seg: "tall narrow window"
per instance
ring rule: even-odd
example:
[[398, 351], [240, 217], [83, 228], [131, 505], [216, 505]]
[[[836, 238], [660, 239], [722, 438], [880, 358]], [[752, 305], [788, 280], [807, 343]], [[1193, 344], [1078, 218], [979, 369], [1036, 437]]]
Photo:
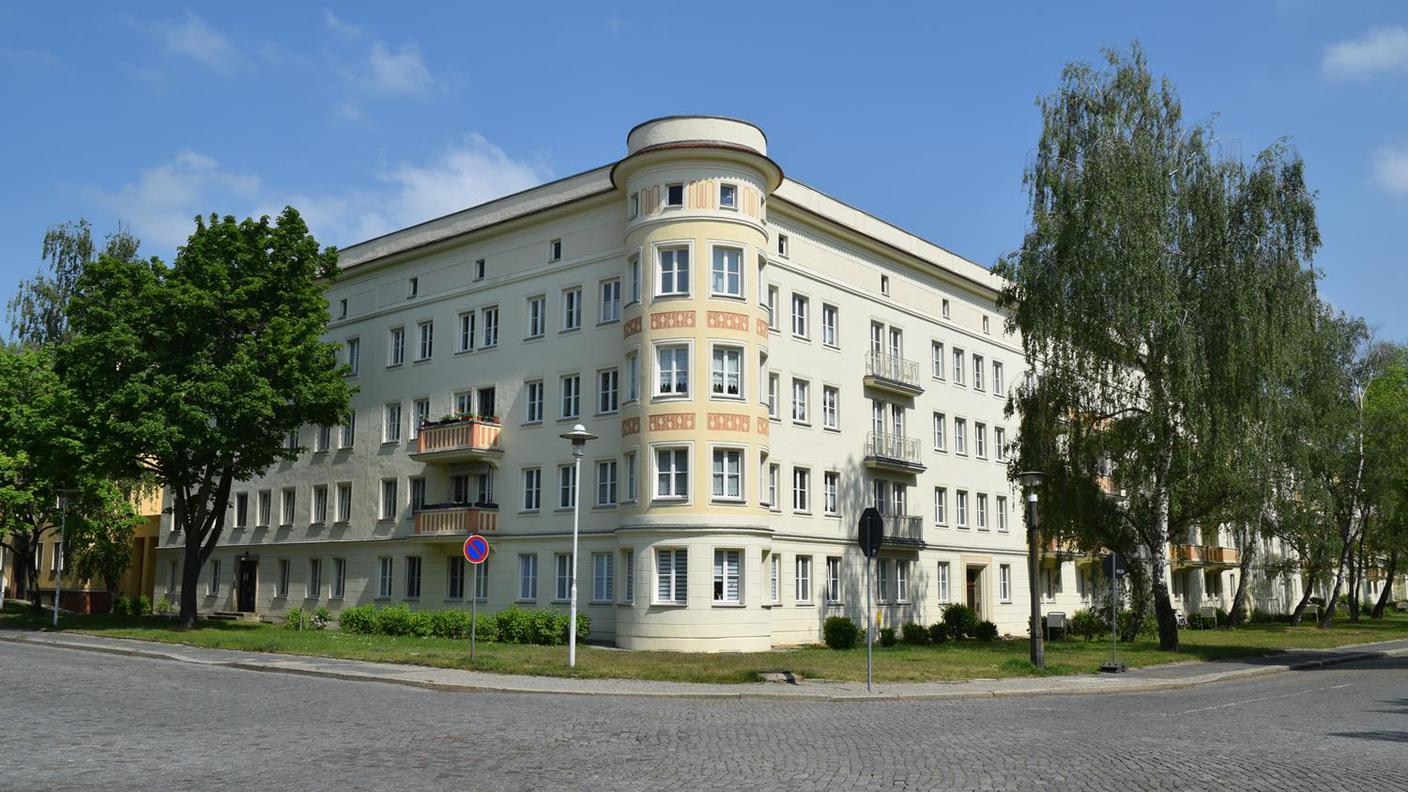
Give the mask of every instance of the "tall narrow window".
[[559, 509], [569, 509], [575, 506], [577, 495], [576, 469], [574, 465], [559, 465]]
[[950, 601], [950, 562], [938, 562], [936, 581], [936, 586], [939, 603], [946, 603]]
[[981, 493], [975, 494], [975, 505], [977, 528], [980, 530], [987, 530], [988, 526], [987, 522], [988, 500], [987, 494]]
[[770, 284], [767, 288], [766, 301], [766, 307], [768, 318], [768, 325], [771, 331], [778, 331], [780, 328], [779, 304], [780, 296], [779, 287]]
[[933, 341], [931, 347], [931, 356], [932, 376], [937, 379], [941, 380], [945, 379], [946, 367], [947, 363], [945, 355], [945, 347], [943, 343], [938, 341]]
[[824, 428], [839, 429], [839, 388], [832, 386], [824, 386], [822, 403], [823, 413], [823, 424]]
[[483, 346], [487, 348], [497, 346], [499, 330], [499, 312], [497, 306], [482, 309], [482, 330]]
[[235, 502], [235, 519], [234, 523], [235, 527], [246, 527], [248, 524], [248, 494], [241, 492], [236, 495]]
[[838, 514], [838, 505], [839, 473], [835, 471], [826, 471], [824, 474], [824, 512], [829, 515], [834, 515]]
[[608, 603], [614, 600], [614, 553], [605, 552], [592, 554], [593, 577], [592, 601]]
[[907, 602], [909, 591], [908, 585], [909, 581], [909, 560], [896, 560], [896, 600], [899, 602]]
[[987, 428], [985, 424], [980, 422], [974, 422], [975, 455], [979, 458], [987, 458]]
[[333, 560], [333, 577], [331, 585], [330, 594], [330, 598], [339, 598], [343, 597], [345, 592], [346, 572], [346, 560], [341, 558], [337, 558]]
[[340, 523], [345, 523], [349, 521], [350, 517], [352, 494], [352, 484], [347, 482], [337, 484], [337, 500], [336, 521]]
[[742, 481], [742, 451], [738, 449], [714, 449], [713, 454], [712, 487], [712, 498], [724, 500], [743, 500]]
[[617, 463], [614, 459], [597, 462], [597, 496], [596, 505], [601, 506], [614, 506], [617, 502]]
[[795, 594], [797, 603], [810, 603], [812, 599], [812, 590], [811, 569], [812, 561], [811, 557], [798, 555], [795, 560], [796, 564], [796, 589]]
[[458, 352], [465, 352], [473, 350], [474, 347], [476, 316], [475, 312], [467, 312], [459, 315], [459, 337]]
[[967, 454], [966, 422], [966, 419], [960, 418], [954, 418], [953, 424], [954, 434], [954, 451], [959, 454]]
[[392, 597], [393, 575], [393, 559], [389, 557], [380, 557], [378, 560], [378, 597], [384, 599]]
[[687, 551], [683, 548], [655, 550], [657, 579], [656, 594], [656, 603], [683, 604], [687, 601]]
[[622, 554], [622, 566], [625, 573], [623, 591], [623, 601], [627, 603], [633, 603], [634, 599], [635, 579], [634, 554], [634, 550], [625, 550]]
[[528, 325], [526, 329], [526, 338], [539, 338], [544, 335], [546, 322], [546, 296], [538, 295], [527, 299], [527, 315]]
[[563, 332], [580, 329], [582, 322], [582, 291], [580, 287], [574, 287], [563, 291], [563, 307], [562, 328]]
[[657, 270], [657, 295], [689, 295], [689, 249], [685, 247], [669, 247], [659, 249], [659, 264]]
[[620, 319], [621, 296], [621, 283], [619, 279], [613, 279], [600, 283], [601, 295], [599, 322], [604, 323], [616, 322]]
[[992, 361], [992, 389], [994, 394], [1000, 396], [1004, 395], [1003, 364], [998, 361]]
[[744, 395], [742, 384], [742, 366], [743, 350], [739, 347], [721, 345], [713, 347], [711, 369], [711, 389], [714, 396], [743, 399]]
[[619, 373], [617, 369], [612, 368], [598, 372], [598, 401], [597, 410], [598, 414], [614, 413], [618, 410], [619, 388]]
[[627, 502], [636, 502], [638, 498], [637, 455], [635, 451], [627, 451], [624, 455], [626, 483], [625, 498]]
[[711, 270], [711, 293], [717, 295], [743, 297], [742, 264], [743, 249], [720, 246], [713, 248], [713, 260]]
[[953, 360], [953, 382], [958, 385], [964, 385], [965, 355], [964, 351], [960, 349], [954, 349], [952, 354]]
[[825, 601], [829, 604], [839, 603], [841, 599], [841, 557], [832, 557], [826, 558]]
[[279, 559], [277, 569], [277, 575], [275, 585], [275, 596], [278, 598], [288, 598], [290, 590], [289, 586], [290, 578], [290, 563], [289, 559]]
[[794, 467], [793, 494], [793, 507], [795, 512], [810, 512], [810, 472], [808, 468]]
[[525, 423], [539, 423], [543, 420], [544, 384], [540, 379], [525, 383]]
[[935, 524], [941, 526], [947, 524], [947, 490], [942, 487], [934, 487], [934, 496]]
[[801, 338], [809, 338], [809, 298], [802, 295], [793, 294], [792, 299], [792, 332], [794, 336]]
[[628, 272], [630, 287], [629, 298], [629, 302], [633, 304], [640, 302], [641, 288], [641, 277], [640, 256], [634, 255], [628, 259]]
[[804, 380], [793, 378], [792, 383], [792, 418], [794, 422], [801, 424], [809, 424], [809, 383]]
[[382, 479], [381, 520], [393, 520], [397, 518], [399, 509], [398, 498], [398, 481], [394, 478]]
[[423, 360], [430, 359], [433, 354], [433, 345], [434, 329], [433, 322], [427, 321], [418, 324], [418, 332], [419, 336], [418, 353], [417, 360]]
[[1011, 581], [1011, 566], [1007, 564], [1003, 564], [999, 566], [999, 599], [1003, 602], [1010, 602], [1012, 598]]
[[657, 449], [656, 456], [657, 469], [656, 498], [685, 500], [688, 496], [689, 452], [688, 448]]
[[390, 366], [399, 366], [404, 362], [405, 344], [405, 329], [397, 327], [390, 330], [388, 364]]
[[995, 503], [995, 512], [997, 528], [998, 532], [1008, 532], [1008, 524], [1007, 498], [1004, 496], [996, 496]]
[[780, 375], [774, 371], [767, 374], [767, 396], [766, 401], [769, 417], [775, 420], [780, 419], [779, 399], [780, 383]]
[[561, 399], [561, 407], [560, 418], [577, 418], [580, 414], [580, 375], [573, 374], [560, 377]]
[[713, 602], [736, 604], [741, 602], [741, 550], [714, 550]]
[[464, 582], [466, 562], [462, 556], [450, 555], [446, 557], [447, 579], [447, 599], [454, 600], [464, 599]]
[[351, 338], [346, 341], [346, 361], [350, 370], [349, 374], [354, 377], [359, 373], [360, 357], [360, 340], [357, 338]]
[[523, 469], [523, 510], [528, 511], [539, 511], [541, 504], [541, 488], [542, 482], [541, 469], [536, 467]]
[[408, 556], [405, 560], [406, 573], [405, 588], [405, 598], [410, 599], [419, 599], [421, 591], [421, 558], [417, 556]]
[[519, 554], [519, 584], [518, 599], [525, 601], [535, 601], [537, 597], [537, 584], [538, 558], [536, 554]]
[[955, 492], [956, 502], [956, 523], [959, 528], [968, 528], [968, 517], [967, 513], [968, 501], [968, 493], [962, 489]]
[[486, 275], [486, 259], [477, 259], [475, 262], [475, 271], [474, 280], [483, 280]]
[[548, 261], [553, 262], [560, 261], [562, 257], [563, 247], [561, 239], [552, 239], [549, 244], [549, 252]]
[[315, 524], [321, 524], [325, 523], [327, 519], [328, 489], [326, 485], [317, 485], [312, 488], [312, 505], [310, 517], [310, 523]]
[[657, 348], [657, 395], [666, 396], [689, 396], [689, 369], [688, 365], [689, 351], [687, 345], [662, 345]]
[[1004, 427], [994, 427], [994, 454], [997, 461], [1006, 461], [1006, 436]]
[[946, 450], [946, 416], [942, 413], [935, 412], [933, 415], [933, 441], [934, 449], [940, 451]]
[[838, 307], [828, 304], [822, 304], [822, 344], [831, 347], [839, 346], [838, 323]]
[[570, 597], [570, 593], [572, 573], [571, 563], [572, 559], [570, 555], [565, 553], [554, 554], [555, 568], [555, 583], [554, 600], [559, 601], [567, 601]]
[[400, 442], [401, 436], [401, 403], [389, 403], [384, 406], [384, 425], [383, 442], [388, 443]]
[[972, 383], [973, 388], [978, 391], [984, 391], [984, 357], [974, 354], [972, 357], [972, 368], [973, 372]]
[[781, 563], [782, 559], [780, 553], [774, 552], [769, 556], [769, 601], [774, 604], [780, 603], [781, 581]]

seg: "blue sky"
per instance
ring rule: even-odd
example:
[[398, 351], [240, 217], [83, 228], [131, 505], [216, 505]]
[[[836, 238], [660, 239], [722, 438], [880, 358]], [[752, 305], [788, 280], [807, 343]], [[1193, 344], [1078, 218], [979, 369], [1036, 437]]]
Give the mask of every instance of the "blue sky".
[[1021, 174], [1040, 127], [1033, 99], [1055, 87], [1064, 62], [1096, 59], [1101, 48], [1142, 40], [1153, 68], [1177, 82], [1189, 118], [1212, 117], [1230, 149], [1248, 158], [1278, 137], [1289, 136], [1306, 160], [1325, 243], [1317, 261], [1329, 300], [1368, 319], [1384, 337], [1408, 339], [1408, 259], [1408, 6], [1402, 2], [1282, 2], [973, 4], [984, 8], [949, 8], [944, 4], [529, 4], [310, 4], [253, 2], [199, 5], [0, 2], [0, 174], [0, 299], [37, 266], [43, 230], [51, 223], [86, 216], [101, 233], [128, 222], [149, 253], [170, 257], [199, 212], [249, 214], [297, 205], [322, 241], [341, 245], [619, 158], [628, 128], [650, 117], [675, 113], [718, 113], [752, 120], [768, 132], [772, 155], [790, 175], [985, 265], [1019, 244], [1025, 223]]

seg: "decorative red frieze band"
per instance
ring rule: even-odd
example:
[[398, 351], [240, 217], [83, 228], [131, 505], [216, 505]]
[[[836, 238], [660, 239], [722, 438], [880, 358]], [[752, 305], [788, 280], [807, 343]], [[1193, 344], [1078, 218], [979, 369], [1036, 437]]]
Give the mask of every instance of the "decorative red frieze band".
[[748, 432], [750, 428], [750, 419], [748, 415], [744, 414], [716, 413], [710, 412], [707, 417], [707, 426], [710, 431]]
[[695, 413], [670, 413], [649, 416], [648, 426], [650, 431], [654, 432], [663, 431], [689, 431], [695, 428]]
[[621, 425], [622, 436], [627, 436], [637, 434], [640, 430], [640, 421], [639, 417], [631, 417], [622, 420]]
[[633, 335], [637, 334], [641, 331], [642, 323], [641, 318], [638, 316], [626, 321], [623, 326], [623, 337], [628, 338]]
[[756, 420], [756, 433], [768, 436], [770, 428], [770, 420], [764, 417], [758, 417]]
[[749, 328], [749, 317], [744, 314], [722, 311], [711, 311], [707, 311], [707, 323], [709, 328], [733, 330], [746, 333]]
[[761, 318], [756, 318], [755, 331], [760, 337], [765, 338], [769, 337], [769, 327], [767, 321]]
[[695, 326], [695, 311], [668, 311], [650, 314], [650, 326], [652, 330], [682, 328], [691, 328]]

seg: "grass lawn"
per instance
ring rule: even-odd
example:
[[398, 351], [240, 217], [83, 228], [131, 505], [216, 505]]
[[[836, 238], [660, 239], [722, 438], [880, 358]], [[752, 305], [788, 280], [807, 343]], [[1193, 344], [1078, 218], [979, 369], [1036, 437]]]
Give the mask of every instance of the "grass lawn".
[[[565, 665], [566, 647], [479, 643], [475, 669], [490, 672], [590, 678], [628, 678], [690, 682], [739, 683], [756, 681], [761, 672], [789, 671], [805, 679], [864, 681], [864, 647], [843, 652], [817, 647], [750, 653], [699, 654], [618, 650], [579, 645], [577, 670], [571, 674]], [[163, 619], [101, 615], [61, 617], [61, 629], [80, 633], [246, 651], [295, 654], [469, 669], [468, 640], [354, 635], [334, 631], [294, 631], [275, 625], [204, 621], [196, 630], [181, 630]], [[1351, 625], [1345, 616], [1327, 631], [1312, 626], [1250, 625], [1233, 630], [1186, 630], [1181, 632], [1181, 652], [1162, 653], [1153, 639], [1120, 645], [1120, 659], [1135, 667], [1182, 661], [1246, 658], [1300, 648], [1321, 648], [1408, 637], [1408, 616], [1396, 614]], [[875, 676], [878, 681], [949, 681], [1034, 675], [1025, 639], [1015, 639], [985, 644], [969, 640], [938, 645], [875, 647]], [[1073, 639], [1047, 643], [1047, 675], [1093, 672], [1108, 655], [1110, 644]], [[0, 629], [48, 629], [49, 621], [8, 605], [0, 618]]]

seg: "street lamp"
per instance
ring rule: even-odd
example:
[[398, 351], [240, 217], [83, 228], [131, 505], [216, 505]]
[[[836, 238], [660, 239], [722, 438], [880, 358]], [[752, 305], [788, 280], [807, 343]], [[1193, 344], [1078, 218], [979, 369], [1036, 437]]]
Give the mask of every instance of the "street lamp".
[[577, 587], [577, 562], [580, 507], [580, 468], [586, 442], [598, 438], [596, 434], [588, 432], [582, 424], [576, 424], [571, 431], [561, 434], [560, 437], [570, 441], [574, 460], [573, 499], [573, 527], [569, 577], [570, 587], [569, 648], [569, 667], [575, 667], [576, 643]]
[[1030, 636], [1030, 661], [1038, 669], [1045, 669], [1044, 650], [1041, 633], [1041, 615], [1038, 567], [1039, 563], [1040, 539], [1038, 530], [1036, 509], [1038, 498], [1037, 489], [1044, 483], [1045, 475], [1039, 471], [1025, 471], [1018, 474], [1017, 479], [1026, 492], [1026, 506], [1025, 517], [1027, 528], [1029, 587], [1031, 615]]
[[72, 489], [57, 489], [58, 506], [61, 512], [61, 528], [55, 563], [56, 568], [55, 579], [56, 587], [53, 606], [53, 628], [57, 630], [62, 586], [62, 576], [66, 565], [65, 550], [66, 512], [70, 496], [77, 491]]

